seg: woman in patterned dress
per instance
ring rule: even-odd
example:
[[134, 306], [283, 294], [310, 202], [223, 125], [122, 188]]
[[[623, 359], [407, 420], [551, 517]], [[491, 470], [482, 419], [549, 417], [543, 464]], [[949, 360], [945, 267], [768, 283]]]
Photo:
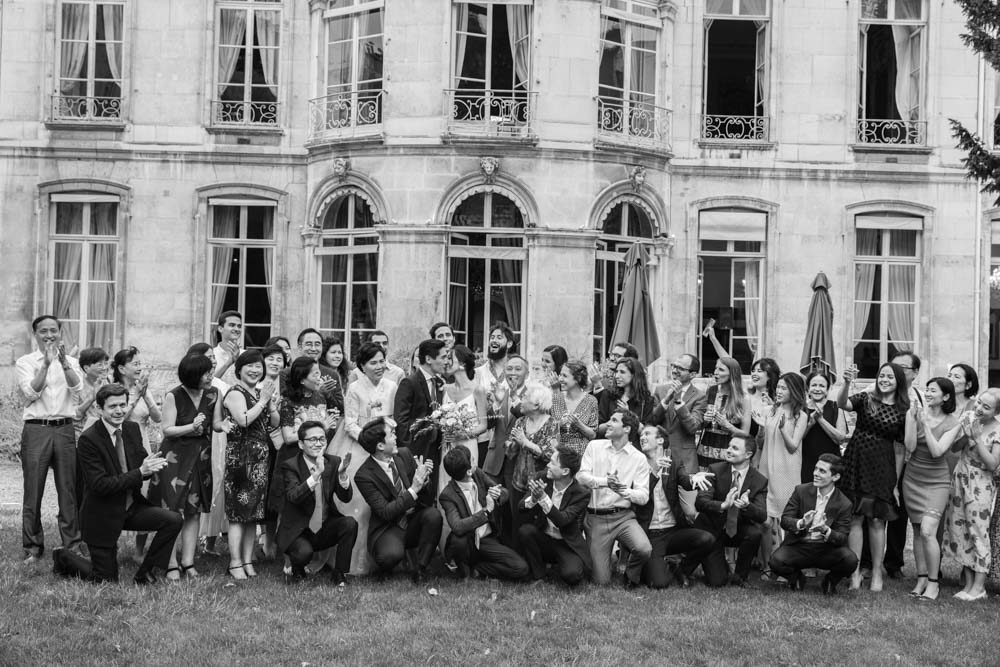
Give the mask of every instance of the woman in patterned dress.
[[159, 453], [167, 460], [168, 464], [151, 478], [148, 497], [153, 504], [183, 514], [184, 523], [177, 543], [181, 552], [179, 568], [176, 549], [172, 550], [167, 573], [167, 579], [176, 580], [183, 574], [190, 577], [199, 576], [194, 567], [195, 550], [197, 546], [200, 514], [210, 510], [212, 494], [212, 473], [211, 456], [213, 415], [219, 398], [218, 393], [212, 386], [213, 362], [202, 354], [185, 356], [178, 365], [178, 374], [181, 384], [165, 394], [162, 409], [164, 438]]
[[510, 487], [510, 503], [512, 518], [512, 535], [517, 536], [520, 523], [520, 504], [528, 490], [528, 483], [534, 479], [544, 479], [546, 466], [559, 443], [559, 428], [557, 422], [549, 415], [552, 405], [552, 390], [540, 383], [529, 382], [526, 386], [520, 405], [522, 415], [515, 422], [510, 431], [506, 446], [506, 453], [513, 471]]
[[578, 360], [570, 360], [564, 363], [559, 374], [560, 391], [553, 391], [552, 417], [558, 425], [560, 442], [581, 454], [589, 443], [595, 437], [598, 424], [598, 403], [594, 396], [586, 391], [588, 383], [588, 370], [586, 365]]
[[[839, 484], [840, 488], [853, 501], [853, 514], [848, 544], [860, 560], [863, 541], [862, 527], [868, 519], [872, 561], [871, 591], [878, 592], [883, 588], [883, 562], [887, 521], [897, 518], [898, 501], [895, 495], [898, 477], [903, 463], [903, 450], [894, 444], [903, 441], [905, 417], [909, 404], [903, 370], [895, 364], [885, 363], [878, 370], [874, 391], [863, 392], [848, 396], [850, 386], [856, 378], [857, 372], [853, 367], [846, 370], [837, 401], [840, 409], [857, 412], [857, 425], [844, 453], [845, 470]], [[851, 590], [859, 589], [863, 578], [858, 568], [852, 577]]]
[[268, 487], [268, 469], [270, 445], [269, 423], [278, 424], [278, 412], [272, 400], [278, 384], [273, 380], [264, 381], [258, 395], [256, 387], [264, 375], [264, 361], [259, 351], [251, 350], [239, 354], [234, 365], [234, 372], [238, 381], [225, 395], [222, 404], [225, 419], [216, 424], [216, 428], [228, 433], [225, 460], [225, 514], [229, 522], [228, 539], [230, 555], [228, 574], [239, 581], [257, 575], [252, 562], [257, 523], [264, 522]]

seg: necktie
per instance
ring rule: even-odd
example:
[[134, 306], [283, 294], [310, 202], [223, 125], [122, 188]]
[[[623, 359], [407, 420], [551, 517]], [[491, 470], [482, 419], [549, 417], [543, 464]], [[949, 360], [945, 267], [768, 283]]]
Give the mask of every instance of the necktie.
[[[393, 477], [393, 483], [397, 498], [405, 489], [398, 469], [394, 460], [390, 458], [389, 463], [389, 467]], [[415, 512], [415, 508], [410, 508], [407, 512], [402, 515], [396, 524], [405, 531], [408, 527], [409, 515]]]
[[[122, 473], [128, 472], [128, 466], [125, 454], [124, 446], [121, 429], [117, 429], [114, 431], [115, 449]], [[126, 498], [126, 511], [130, 507], [133, 501], [131, 493], [127, 493]]]
[[314, 487], [315, 505], [314, 510], [309, 523], [309, 528], [314, 534], [319, 532], [322, 526], [323, 520], [324, 505], [323, 492], [323, 486], [322, 477]]
[[444, 380], [441, 377], [435, 376], [432, 379], [434, 389], [433, 393], [434, 401], [440, 404], [442, 400], [441, 392], [444, 384]]
[[[738, 517], [739, 509], [732, 504], [727, 511], [725, 526], [726, 535], [731, 538], [736, 535], [738, 522]], [[739, 472], [734, 472], [732, 487], [739, 491], [741, 483], [741, 476]]]

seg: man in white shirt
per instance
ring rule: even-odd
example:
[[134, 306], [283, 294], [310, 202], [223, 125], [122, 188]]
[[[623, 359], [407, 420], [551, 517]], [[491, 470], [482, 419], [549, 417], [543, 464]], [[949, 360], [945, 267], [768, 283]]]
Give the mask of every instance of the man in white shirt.
[[[493, 324], [487, 341], [486, 362], [476, 368], [475, 380], [482, 387], [493, 404], [494, 409], [498, 409], [500, 404], [503, 400], [507, 388], [499, 386], [503, 384], [508, 363], [508, 356], [513, 350], [516, 342], [513, 333], [505, 323], [499, 322]], [[483, 462], [486, 458], [488, 447], [495, 431], [491, 428], [478, 436], [479, 456], [478, 461]]]
[[66, 354], [62, 341], [61, 322], [53, 315], [43, 315], [32, 321], [32, 329], [38, 350], [20, 357], [16, 362], [17, 384], [26, 404], [23, 410], [24, 425], [20, 453], [24, 482], [22, 512], [22, 538], [24, 562], [28, 566], [43, 556], [44, 538], [41, 520], [41, 505], [48, 469], [52, 467], [59, 506], [58, 521], [63, 547], [79, 551], [81, 542], [76, 497], [77, 472], [74, 421], [82, 385], [82, 373], [75, 359]]
[[649, 498], [649, 481], [650, 471], [646, 457], [629, 443], [630, 433], [640, 428], [639, 418], [630, 412], [614, 412], [606, 425], [608, 438], [591, 441], [585, 450], [577, 480], [592, 492], [585, 522], [593, 565], [593, 581], [598, 584], [608, 584], [612, 578], [611, 553], [614, 542], [618, 541], [629, 553], [625, 577], [626, 587], [639, 586], [642, 569], [651, 554], [650, 542], [635, 517], [632, 505], [645, 505]]
[[242, 352], [243, 332], [243, 321], [242, 316], [238, 311], [230, 310], [221, 313], [218, 319], [217, 330], [221, 339], [217, 346], [213, 349], [216, 365], [214, 372], [215, 377], [220, 379], [232, 387], [237, 381], [234, 370], [234, 363]]

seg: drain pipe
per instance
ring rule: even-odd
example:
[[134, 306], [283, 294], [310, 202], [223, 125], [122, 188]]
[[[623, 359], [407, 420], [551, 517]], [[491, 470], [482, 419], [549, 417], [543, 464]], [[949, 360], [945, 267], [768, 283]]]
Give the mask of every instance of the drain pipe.
[[[983, 326], [982, 317], [983, 285], [988, 279], [983, 274], [984, 243], [983, 196], [980, 191], [981, 184], [978, 180], [975, 195], [976, 237], [974, 268], [975, 274], [974, 311], [974, 366], [981, 377], [989, 378], [988, 355], [985, 368], [982, 364], [983, 358], [981, 351], [981, 343]], [[980, 56], [979, 61], [976, 118], [977, 133], [981, 137], [986, 137], [985, 88], [986, 66], [985, 59]]]

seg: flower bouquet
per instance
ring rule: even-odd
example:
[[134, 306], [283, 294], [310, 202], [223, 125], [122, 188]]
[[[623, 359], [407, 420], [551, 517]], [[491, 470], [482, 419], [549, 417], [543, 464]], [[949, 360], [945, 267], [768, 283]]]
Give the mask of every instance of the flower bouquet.
[[418, 419], [411, 425], [410, 429], [414, 439], [420, 438], [436, 430], [440, 432], [445, 440], [451, 441], [469, 438], [470, 434], [474, 432], [479, 422], [478, 414], [465, 403], [450, 403], [435, 408], [429, 416]]

